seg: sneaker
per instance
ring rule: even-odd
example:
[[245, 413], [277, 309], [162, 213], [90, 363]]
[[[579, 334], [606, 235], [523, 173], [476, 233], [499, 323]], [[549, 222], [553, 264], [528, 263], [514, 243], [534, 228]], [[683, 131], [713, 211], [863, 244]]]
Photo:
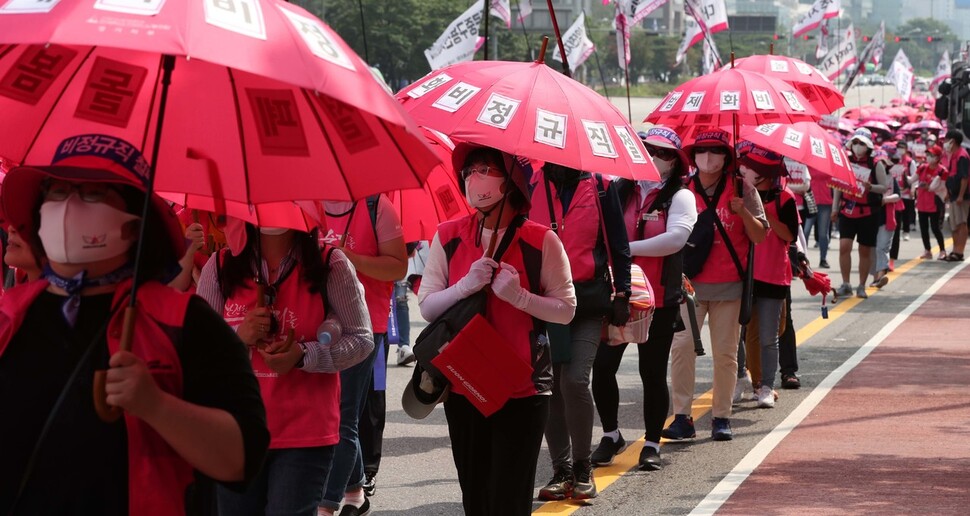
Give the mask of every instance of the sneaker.
[[844, 283], [833, 293], [837, 297], [846, 297], [851, 296], [852, 292], [852, 288], [850, 284]]
[[877, 288], [881, 288], [887, 285], [889, 281], [889, 280], [887, 276], [882, 276], [877, 280], [872, 283], [872, 286]]
[[743, 378], [738, 378], [734, 392], [733, 403], [734, 404], [740, 403], [744, 398], [744, 394], [747, 392], [753, 391], [752, 381], [749, 372], [746, 372]]
[[712, 440], [717, 441], [729, 441], [733, 439], [733, 433], [731, 429], [730, 423], [728, 418], [720, 418], [714, 417], [712, 420]]
[[398, 347], [397, 360], [397, 366], [406, 366], [415, 362], [416, 361], [416, 357], [413, 353], [410, 346], [405, 344]]
[[641, 470], [650, 471], [660, 470], [662, 467], [659, 451], [651, 446], [644, 445], [640, 454], [638, 463]]
[[790, 375], [782, 375], [781, 379], [782, 381], [782, 388], [787, 389], [799, 389], [801, 385], [800, 384], [800, 379], [796, 375], [792, 374]]
[[544, 487], [539, 490], [538, 496], [539, 500], [548, 501], [563, 500], [571, 496], [573, 492], [575, 480], [571, 463], [555, 468], [553, 477]]
[[365, 474], [365, 481], [362, 488], [366, 496], [370, 497], [375, 495], [376, 491], [376, 475], [370, 474]]
[[904, 233], [903, 236], [903, 240], [905, 241], [909, 241], [910, 239], [910, 234], [908, 233]]
[[774, 392], [772, 388], [766, 385], [762, 385], [758, 391], [758, 408], [774, 408], [775, 400]]
[[594, 466], [608, 466], [612, 464], [616, 455], [623, 451], [627, 445], [621, 434], [616, 442], [610, 436], [603, 436], [600, 443], [591, 456], [591, 461]]
[[856, 296], [863, 299], [867, 299], [868, 297], [865, 286], [864, 285], [860, 285], [856, 290]]
[[830, 267], [829, 263], [825, 260], [821, 260], [819, 263], [819, 268], [825, 269], [829, 269]]
[[933, 255], [931, 251], [927, 250], [920, 256], [920, 259], [932, 259]]
[[369, 499], [365, 496], [363, 504], [359, 507], [349, 504], [343, 506], [337, 516], [364, 516], [370, 514], [371, 509]]
[[937, 259], [939, 260], [946, 261], [948, 256], [946, 252], [945, 251], [941, 251]]
[[575, 500], [582, 500], [594, 498], [598, 495], [593, 474], [593, 470], [591, 462], [587, 461], [580, 461], [576, 463], [575, 474], [575, 481], [571, 498]]
[[691, 417], [687, 415], [676, 414], [674, 420], [667, 428], [662, 431], [662, 437], [672, 440], [677, 440], [694, 439], [696, 435], [694, 423]]

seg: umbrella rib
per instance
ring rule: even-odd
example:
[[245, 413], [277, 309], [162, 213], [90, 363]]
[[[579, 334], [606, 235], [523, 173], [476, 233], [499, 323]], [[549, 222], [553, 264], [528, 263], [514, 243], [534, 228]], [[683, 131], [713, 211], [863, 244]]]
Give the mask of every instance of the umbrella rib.
[[39, 126], [30, 143], [25, 151], [23, 156], [19, 159], [18, 164], [23, 164], [39, 138], [42, 130], [46, 125], [53, 113], [55, 108], [60, 102], [61, 98], [65, 95], [66, 91], [70, 86], [81, 69], [93, 53], [96, 48], [92, 46], [81, 60], [79, 64], [73, 71], [63, 87], [52, 104], [50, 109], [45, 116], [43, 121]]
[[[316, 121], [322, 135], [327, 143], [330, 153], [334, 158], [334, 162], [339, 172], [339, 177], [343, 182], [346, 190], [352, 199], [354, 199], [354, 195], [347, 177], [339, 160], [332, 140], [324, 125], [320, 114], [317, 110], [309, 91], [305, 88], [299, 89], [303, 94], [308, 106]], [[318, 92], [313, 93], [317, 95], [322, 95]]]
[[391, 133], [387, 126], [387, 122], [383, 119], [375, 115], [375, 117], [378, 121], [390, 140], [397, 149], [399, 154], [407, 165], [412, 175], [417, 182], [418, 186], [424, 186], [420, 176], [397, 141]]
[[150, 122], [152, 118], [152, 114], [154, 111], [155, 103], [158, 93], [162, 75], [161, 69], [164, 58], [163, 54], [159, 59], [159, 64], [156, 70], [156, 80], [153, 87], [149, 104], [149, 111], [146, 120], [145, 129], [140, 148], [143, 152], [147, 150], [146, 148], [149, 132], [152, 126]]
[[253, 204], [251, 194], [251, 186], [249, 180], [249, 175], [248, 160], [246, 148], [245, 137], [237, 88], [232, 68], [226, 67], [232, 92], [237, 124], [238, 134], [243, 167], [243, 178], [245, 186], [245, 199], [249, 204]]

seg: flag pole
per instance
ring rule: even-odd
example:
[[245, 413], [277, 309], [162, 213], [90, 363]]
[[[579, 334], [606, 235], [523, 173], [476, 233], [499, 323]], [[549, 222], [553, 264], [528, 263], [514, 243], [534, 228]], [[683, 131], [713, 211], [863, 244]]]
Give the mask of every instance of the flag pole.
[[486, 0], [484, 3], [483, 13], [484, 19], [484, 41], [483, 45], [484, 49], [484, 59], [485, 61], [489, 60], [488, 42], [489, 36], [489, 13], [491, 5], [491, 0]]
[[554, 8], [551, 0], [547, 0], [547, 5], [550, 15], [555, 35], [557, 39], [558, 45], [562, 59], [563, 74], [571, 78], [571, 73], [569, 67], [568, 60], [558, 23]]
[[594, 49], [593, 53], [601, 79], [604, 89], [604, 94], [608, 100], [611, 100], [608, 92], [608, 88], [607, 84], [605, 80], [605, 75], [600, 61], [598, 57], [598, 51]]
[[520, 12], [518, 19], [524, 38], [526, 42], [528, 54], [526, 60], [530, 62], [535, 60], [534, 52], [525, 26], [523, 17], [522, 17]]
[[362, 0], [358, 0], [361, 28], [362, 32], [362, 36], [364, 51], [364, 59], [370, 66], [369, 57], [368, 46], [366, 32], [367, 34], [366, 28], [364, 12], [362, 2]]

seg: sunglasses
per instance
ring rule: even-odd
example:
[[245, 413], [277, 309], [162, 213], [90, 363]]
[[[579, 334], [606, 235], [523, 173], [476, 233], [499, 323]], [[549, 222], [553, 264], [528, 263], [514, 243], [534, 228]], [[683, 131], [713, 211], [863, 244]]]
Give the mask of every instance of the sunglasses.
[[724, 147], [700, 147], [693, 150], [694, 154], [696, 155], [698, 154], [709, 153], [717, 155], [727, 155], [729, 150]]
[[99, 184], [85, 183], [79, 184], [62, 181], [51, 181], [44, 186], [43, 197], [45, 201], [65, 201], [73, 192], [77, 191], [82, 201], [90, 203], [99, 203], [104, 201], [110, 191], [118, 191], [106, 184]]
[[648, 153], [653, 157], [655, 157], [664, 161], [669, 161], [674, 159], [678, 157], [678, 153], [672, 149], [665, 148], [661, 147], [651, 146], [646, 146]]

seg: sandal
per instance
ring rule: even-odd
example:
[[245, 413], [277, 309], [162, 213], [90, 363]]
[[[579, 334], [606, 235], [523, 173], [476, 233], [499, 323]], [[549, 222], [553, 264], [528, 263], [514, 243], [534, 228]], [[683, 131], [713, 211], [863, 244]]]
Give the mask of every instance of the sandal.
[[782, 388], [787, 389], [800, 389], [800, 381], [798, 377], [794, 375], [783, 375], [782, 378]]
[[954, 252], [950, 252], [944, 259], [945, 261], [950, 262], [961, 262], [964, 260], [964, 256], [962, 254], [958, 254]]

